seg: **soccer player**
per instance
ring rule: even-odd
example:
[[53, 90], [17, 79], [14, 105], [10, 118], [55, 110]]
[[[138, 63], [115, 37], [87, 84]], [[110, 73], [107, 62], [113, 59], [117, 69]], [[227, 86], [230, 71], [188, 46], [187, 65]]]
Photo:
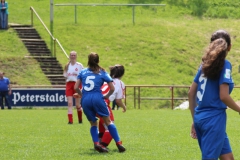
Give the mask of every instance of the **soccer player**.
[[[114, 117], [110, 106], [110, 102], [109, 100], [110, 98], [112, 102], [113, 101], [115, 100], [118, 106], [123, 108], [123, 112], [126, 112], [126, 107], [124, 103], [122, 101], [125, 97], [125, 86], [122, 80], [120, 79], [123, 77], [125, 70], [123, 65], [116, 65], [110, 67], [110, 75], [113, 79], [113, 83], [115, 88], [114, 92], [110, 97], [109, 99], [105, 99], [105, 101], [108, 107], [110, 113], [110, 117], [113, 122], [114, 122]], [[109, 145], [112, 139], [112, 138], [108, 130], [105, 125], [103, 120], [100, 117], [99, 126], [99, 139], [101, 140], [101, 144], [106, 147]], [[106, 94], [109, 89], [107, 88], [109, 88], [107, 84], [104, 84], [102, 87], [102, 91], [103, 95]]]
[[[80, 63], [76, 61], [77, 57], [77, 52], [75, 51], [71, 51], [70, 54], [69, 60], [70, 58], [70, 60], [66, 65], [64, 69], [64, 73], [63, 74], [65, 78], [66, 76], [66, 88], [65, 93], [67, 98], [68, 106], [68, 124], [73, 124], [73, 94], [75, 93], [74, 86], [77, 80], [77, 76], [83, 68], [83, 65]], [[82, 123], [82, 108], [80, 104], [80, 98], [75, 98], [75, 103], [77, 111], [78, 118], [78, 122], [81, 123]]]
[[227, 121], [226, 112], [227, 106], [235, 111], [240, 112], [240, 108], [234, 101], [229, 94], [232, 92], [234, 85], [231, 74], [232, 68], [231, 63], [225, 59], [231, 48], [231, 39], [229, 34], [224, 30], [218, 30], [212, 34], [209, 45], [205, 53], [202, 58], [202, 62], [191, 86], [188, 94], [189, 102], [189, 106], [193, 120], [193, 123], [191, 127], [191, 132], [190, 136], [195, 139], [197, 139], [202, 153], [202, 160], [216, 160], [219, 158], [222, 160], [234, 160], [228, 137], [226, 131], [226, 119]]
[[[112, 79], [106, 71], [100, 66], [99, 65], [99, 57], [97, 53], [90, 53], [88, 56], [88, 68], [82, 70], [79, 74], [77, 78], [77, 81], [74, 87], [77, 93], [74, 95], [78, 94], [78, 96], [82, 97], [81, 103], [84, 113], [89, 121], [91, 126], [90, 131], [94, 145], [95, 150], [99, 152], [108, 152], [107, 148], [106, 148], [99, 143], [98, 133], [97, 120], [96, 115], [98, 115], [103, 118], [104, 122], [106, 125], [111, 135], [115, 141], [118, 148], [119, 152], [123, 152], [126, 150], [123, 146], [118, 133], [117, 129], [114, 123], [110, 120], [109, 113], [109, 112], [105, 103], [104, 99], [108, 99], [110, 95], [114, 92], [113, 80]], [[101, 86], [102, 86], [105, 81], [108, 85], [109, 85], [110, 89], [107, 95], [103, 96], [101, 92]], [[81, 83], [82, 85], [82, 91], [78, 88]]]

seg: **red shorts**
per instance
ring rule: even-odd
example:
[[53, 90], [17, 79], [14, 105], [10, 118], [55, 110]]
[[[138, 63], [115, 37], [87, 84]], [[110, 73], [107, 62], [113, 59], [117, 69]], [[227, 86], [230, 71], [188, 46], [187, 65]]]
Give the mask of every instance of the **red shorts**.
[[[65, 91], [66, 97], [71, 96], [73, 96], [74, 93], [76, 93], [74, 89], [74, 86], [76, 82], [72, 81], [68, 82], [66, 84], [66, 90]], [[79, 89], [83, 88], [82, 87], [82, 86], [80, 83]]]

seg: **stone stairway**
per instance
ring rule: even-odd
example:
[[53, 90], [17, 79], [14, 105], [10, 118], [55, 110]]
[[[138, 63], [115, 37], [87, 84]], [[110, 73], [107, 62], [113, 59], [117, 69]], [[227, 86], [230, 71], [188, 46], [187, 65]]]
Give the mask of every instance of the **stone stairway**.
[[53, 86], [54, 85], [64, 85], [65, 83], [65, 79], [63, 76], [63, 70], [61, 65], [58, 60], [54, 57], [51, 56], [51, 52], [48, 48], [45, 42], [46, 41], [43, 41], [38, 33], [35, 28], [34, 28], [29, 25], [16, 25], [13, 24], [9, 26], [14, 29], [17, 33], [19, 37], [22, 41], [29, 52], [31, 57], [36, 59], [38, 61], [41, 68], [43, 72], [47, 77]]

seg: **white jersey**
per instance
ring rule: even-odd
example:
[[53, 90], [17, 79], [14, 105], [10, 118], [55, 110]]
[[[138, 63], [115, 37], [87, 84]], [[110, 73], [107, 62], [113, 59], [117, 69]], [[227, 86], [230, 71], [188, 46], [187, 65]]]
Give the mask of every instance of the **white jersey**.
[[64, 72], [64, 77], [66, 77], [66, 82], [72, 81], [76, 82], [77, 81], [77, 77], [80, 72], [83, 68], [83, 65], [81, 63], [77, 62], [73, 65], [71, 63], [69, 64], [67, 72]]
[[125, 84], [120, 80], [116, 78], [112, 80], [114, 81], [113, 82], [115, 89], [113, 93], [109, 98], [110, 101], [113, 101], [115, 99], [124, 99], [125, 97]]

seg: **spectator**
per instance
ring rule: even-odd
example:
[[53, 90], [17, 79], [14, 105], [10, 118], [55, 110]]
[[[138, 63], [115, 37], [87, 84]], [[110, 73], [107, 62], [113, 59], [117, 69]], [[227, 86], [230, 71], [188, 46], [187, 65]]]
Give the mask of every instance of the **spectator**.
[[7, 105], [9, 110], [10, 108], [11, 110], [11, 103], [9, 98], [9, 94], [10, 96], [12, 92], [11, 89], [10, 80], [6, 77], [4, 77], [4, 74], [1, 70], [0, 72], [0, 99], [1, 109], [4, 109], [3, 100], [5, 97], [5, 105]]
[[8, 27], [8, 3], [4, 1], [6, 0], [1, 0], [0, 8], [1, 8], [0, 14], [1, 24], [1, 29], [7, 29]]
[[[66, 76], [66, 89], [65, 93], [67, 98], [68, 104], [68, 124], [73, 124], [73, 94], [75, 93], [74, 86], [77, 80], [77, 76], [83, 68], [83, 65], [80, 63], [76, 61], [77, 57], [77, 52], [73, 51], [70, 52], [70, 56], [69, 58], [70, 60], [66, 65], [64, 69], [64, 73], [63, 74], [65, 78]], [[80, 100], [82, 99], [76, 97], [75, 99], [75, 103], [77, 111], [78, 117], [78, 122], [81, 123], [82, 123], [82, 108], [80, 104]]]

